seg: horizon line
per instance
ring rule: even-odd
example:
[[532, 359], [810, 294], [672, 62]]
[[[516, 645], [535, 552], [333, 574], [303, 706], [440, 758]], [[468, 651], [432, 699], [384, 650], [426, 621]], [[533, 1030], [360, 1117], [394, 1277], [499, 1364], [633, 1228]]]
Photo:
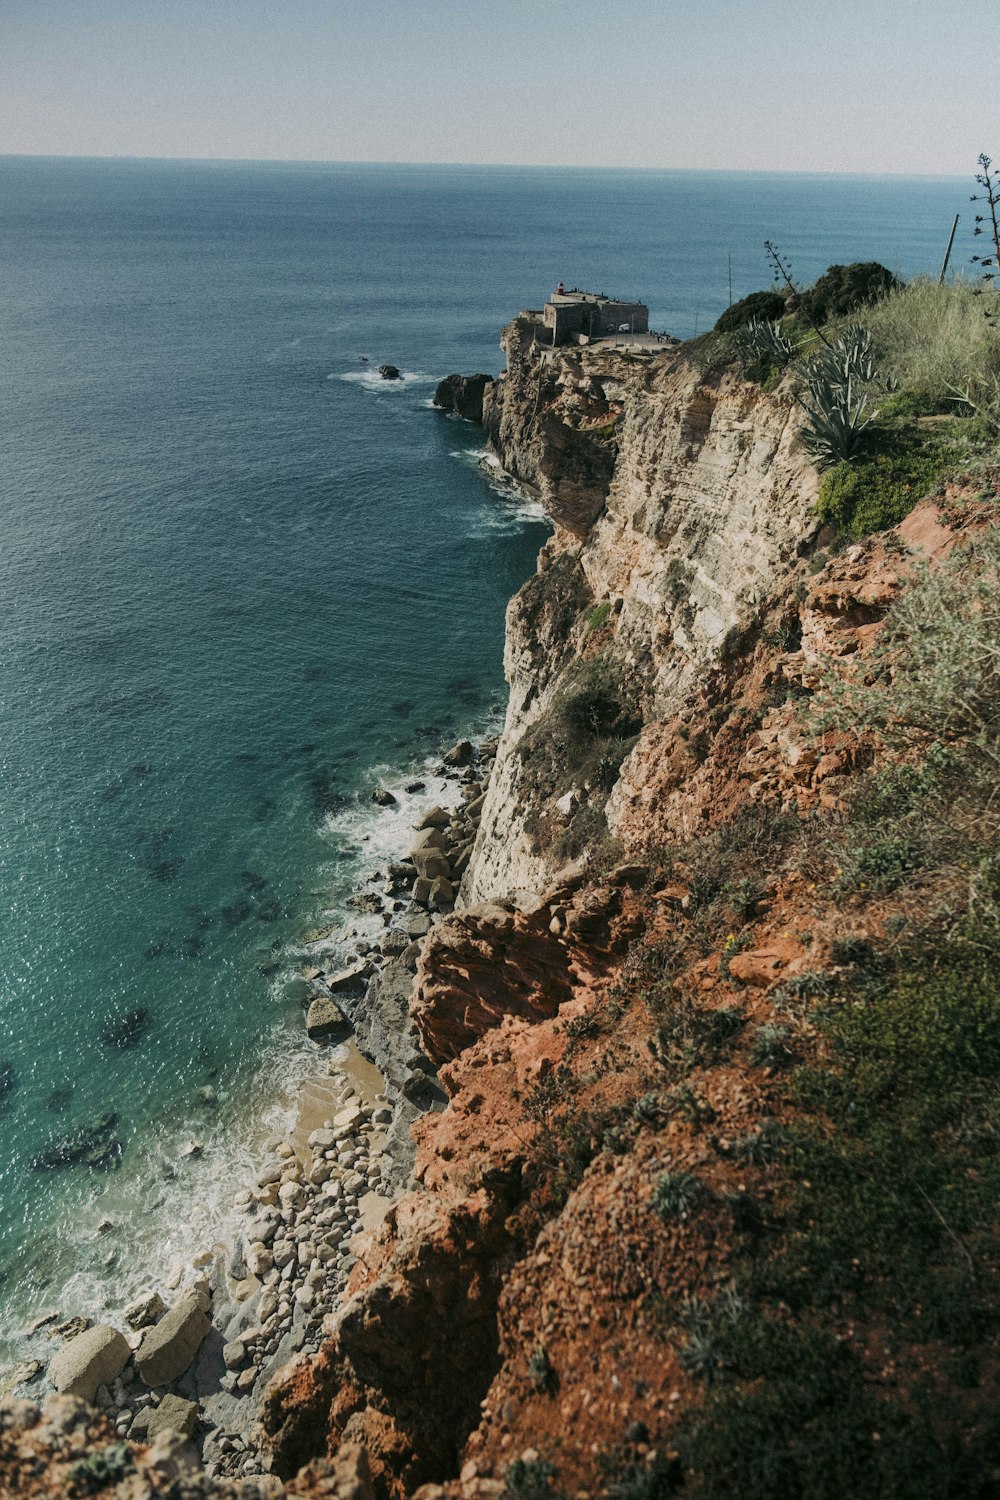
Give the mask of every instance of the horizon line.
[[915, 172], [804, 168], [744, 167], [625, 166], [572, 163], [552, 163], [392, 160], [378, 160], [346, 158], [244, 157], [182, 155], [178, 156], [135, 153], [0, 152], [0, 160], [21, 161], [58, 161], [180, 163], [215, 166], [244, 165], [323, 167], [413, 168], [464, 169], [508, 171], [564, 171], [661, 174], [676, 173], [729, 176], [862, 177], [869, 178], [962, 180], [968, 175], [941, 171]]

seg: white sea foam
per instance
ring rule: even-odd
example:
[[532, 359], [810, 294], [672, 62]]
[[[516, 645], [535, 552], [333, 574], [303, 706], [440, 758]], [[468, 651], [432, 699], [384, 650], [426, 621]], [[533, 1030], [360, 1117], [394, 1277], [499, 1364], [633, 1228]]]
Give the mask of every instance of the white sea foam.
[[536, 495], [505, 471], [494, 454], [486, 447], [451, 450], [451, 457], [478, 469], [494, 498], [478, 508], [471, 517], [471, 535], [479, 536], [519, 530], [526, 524], [551, 524], [542, 504]]
[[363, 369], [340, 373], [334, 372], [327, 376], [328, 380], [340, 380], [361, 386], [365, 390], [375, 393], [389, 393], [411, 390], [415, 386], [420, 386], [435, 382], [435, 376], [426, 372], [401, 369], [399, 379], [386, 380], [379, 374], [377, 366], [369, 366]]

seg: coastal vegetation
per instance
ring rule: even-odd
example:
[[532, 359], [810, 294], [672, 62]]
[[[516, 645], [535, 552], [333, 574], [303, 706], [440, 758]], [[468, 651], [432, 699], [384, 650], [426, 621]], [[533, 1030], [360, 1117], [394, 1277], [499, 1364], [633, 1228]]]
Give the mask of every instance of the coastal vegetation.
[[[734, 366], [769, 390], [784, 380], [806, 416], [802, 440], [824, 474], [817, 506], [820, 516], [848, 536], [858, 537], [899, 523], [919, 499], [956, 478], [985, 471], [1000, 434], [1000, 330], [991, 314], [993, 291], [961, 277], [948, 283], [919, 278], [904, 286], [887, 269], [874, 262], [832, 267], [810, 288], [799, 292], [784, 261], [772, 246], [782, 290], [752, 294], [722, 315], [713, 332], [691, 346], [691, 353], [705, 369]], [[774, 314], [774, 297], [781, 299], [781, 313]]]
[[[795, 709], [803, 733], [869, 747], [842, 801], [802, 816], [746, 807], [716, 830], [657, 852], [649, 887], [674, 893], [667, 930], [639, 938], [609, 999], [568, 1023], [564, 1064], [532, 1094], [532, 1116], [541, 1126], [532, 1172], [548, 1182], [549, 1211], [566, 1211], [592, 1164], [621, 1162], [659, 1137], [668, 1163], [651, 1184], [647, 1209], [667, 1239], [666, 1266], [702, 1256], [727, 1280], [721, 1290], [652, 1291], [645, 1306], [667, 1358], [694, 1384], [664, 1457], [648, 1462], [626, 1443], [606, 1454], [607, 1494], [710, 1499], [729, 1493], [802, 1498], [880, 1495], [911, 1500], [992, 1495], [996, 1448], [995, 1355], [1000, 1333], [995, 1207], [1000, 1190], [1000, 877], [994, 792], [1000, 729], [999, 617], [1000, 528], [985, 522], [936, 569], [924, 569], [891, 609], [863, 673], [831, 668]], [[787, 936], [812, 962], [771, 988], [763, 1006], [751, 963], [781, 906]], [[723, 1103], [735, 1077], [767, 1102], [755, 1125], [734, 1134]], [[545, 1447], [543, 1494], [564, 1494], [565, 1449]], [[622, 1075], [629, 1048], [645, 1027], [650, 1065]], [[732, 1000], [700, 992], [712, 965]], [[520, 1494], [520, 1469], [507, 1487]]]

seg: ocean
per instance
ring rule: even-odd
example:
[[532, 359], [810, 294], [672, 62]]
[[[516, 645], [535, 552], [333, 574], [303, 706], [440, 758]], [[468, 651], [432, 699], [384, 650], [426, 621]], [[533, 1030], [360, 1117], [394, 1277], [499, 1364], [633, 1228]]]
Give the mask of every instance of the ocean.
[[[500, 721], [504, 605], [532, 570], [548, 526], [536, 504], [482, 469], [482, 432], [430, 408], [435, 380], [450, 372], [498, 371], [498, 329], [522, 306], [539, 306], [558, 280], [649, 302], [651, 327], [686, 337], [709, 327], [726, 305], [729, 263], [735, 297], [770, 283], [761, 242], [774, 239], [804, 284], [833, 262], [877, 258], [905, 276], [938, 270], [953, 215], [969, 196], [961, 180], [440, 167], [0, 158], [0, 610], [0, 1362], [20, 1352], [16, 1332], [42, 1311], [104, 1315], [211, 1241], [235, 1191], [250, 1182], [264, 1137], [283, 1127], [297, 1081], [317, 1060], [302, 1031], [300, 964], [305, 933], [356, 926], [342, 904], [359, 882], [405, 844], [413, 804], [376, 809], [371, 791], [429, 777], [450, 741]], [[95, 1134], [97, 1164], [43, 1165], [81, 1130]], [[405, 373], [391, 385], [376, 374], [384, 360]]]

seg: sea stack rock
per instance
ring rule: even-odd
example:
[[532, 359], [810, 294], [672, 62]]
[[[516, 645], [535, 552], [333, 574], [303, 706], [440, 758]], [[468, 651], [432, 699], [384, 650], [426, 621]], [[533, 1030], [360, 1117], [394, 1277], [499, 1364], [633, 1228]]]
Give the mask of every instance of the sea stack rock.
[[432, 403], [442, 410], [453, 412], [469, 421], [482, 425], [484, 394], [487, 386], [492, 384], [492, 377], [481, 373], [470, 376], [452, 374], [439, 381]]
[[392, 381], [400, 380], [403, 378], [399, 368], [391, 364], [385, 363], [378, 366], [378, 372], [383, 380]]

